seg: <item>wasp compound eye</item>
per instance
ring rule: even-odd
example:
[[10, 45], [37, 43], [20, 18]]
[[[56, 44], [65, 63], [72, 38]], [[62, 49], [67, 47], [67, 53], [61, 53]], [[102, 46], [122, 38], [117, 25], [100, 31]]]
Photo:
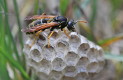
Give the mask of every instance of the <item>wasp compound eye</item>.
[[75, 25], [75, 24], [74, 20], [70, 20], [68, 23], [68, 26], [71, 27]]
[[75, 30], [74, 25], [77, 24], [73, 21], [75, 20], [71, 20], [69, 21], [67, 26], [68, 30], [73, 31]]

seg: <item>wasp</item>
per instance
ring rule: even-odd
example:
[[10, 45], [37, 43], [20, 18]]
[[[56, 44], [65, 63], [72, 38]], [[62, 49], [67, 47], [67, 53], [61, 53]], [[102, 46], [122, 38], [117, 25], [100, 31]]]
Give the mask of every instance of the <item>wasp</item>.
[[51, 15], [52, 16], [49, 15], [43, 14], [39, 16], [34, 16], [26, 18], [25, 20], [29, 20], [38, 19], [34, 21], [29, 25], [30, 27], [26, 29], [21, 30], [27, 34], [36, 34], [36, 36], [39, 36], [40, 32], [44, 31], [46, 29], [50, 28], [50, 33], [48, 37], [48, 46], [50, 46], [50, 38], [53, 34], [54, 33], [54, 29], [60, 29], [61, 31], [65, 31], [63, 32], [67, 35], [66, 36], [70, 38], [70, 37], [67, 32], [66, 33], [65, 27], [70, 31], [75, 31], [75, 29], [74, 25], [78, 22], [82, 22], [86, 23], [86, 21], [78, 20], [76, 21], [72, 20], [68, 20], [66, 17], [62, 16], [53, 16]]

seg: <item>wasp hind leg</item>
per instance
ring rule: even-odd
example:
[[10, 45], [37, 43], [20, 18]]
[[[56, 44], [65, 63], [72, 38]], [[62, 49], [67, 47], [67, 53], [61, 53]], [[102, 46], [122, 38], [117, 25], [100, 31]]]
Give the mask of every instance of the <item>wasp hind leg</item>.
[[53, 35], [54, 31], [53, 31], [49, 34], [48, 39], [48, 49], [50, 46], [50, 37]]
[[38, 36], [39, 38], [39, 36], [42, 31], [41, 29], [40, 31], [36, 32], [34, 38], [34, 40], [31, 45], [30, 48], [34, 45], [37, 39]]

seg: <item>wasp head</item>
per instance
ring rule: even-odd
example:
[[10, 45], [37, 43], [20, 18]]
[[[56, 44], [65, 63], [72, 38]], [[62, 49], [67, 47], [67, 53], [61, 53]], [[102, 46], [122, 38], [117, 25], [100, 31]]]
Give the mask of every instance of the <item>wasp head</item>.
[[74, 25], [77, 23], [73, 20], [69, 20], [71, 21], [68, 21], [68, 25], [67, 26], [68, 30], [73, 31], [75, 31]]
[[75, 31], [75, 29], [74, 25], [78, 22], [88, 23], [85, 21], [81, 20], [73, 21], [75, 20], [72, 20], [68, 21], [68, 22], [67, 26], [68, 30], [73, 31]]

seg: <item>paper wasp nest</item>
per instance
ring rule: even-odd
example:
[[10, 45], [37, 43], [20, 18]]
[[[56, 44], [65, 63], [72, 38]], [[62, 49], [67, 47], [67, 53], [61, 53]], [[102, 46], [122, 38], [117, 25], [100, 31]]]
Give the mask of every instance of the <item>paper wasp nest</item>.
[[47, 47], [48, 39], [47, 37], [49, 33], [48, 31], [43, 31], [37, 39], [34, 45], [30, 48], [29, 46], [31, 45], [34, 40], [33, 36], [29, 36], [29, 37], [25, 44], [24, 50], [26, 58], [26, 60], [28, 68], [30, 68], [39, 76], [40, 80], [87, 80], [92, 79], [93, 76], [98, 73], [103, 69], [104, 61], [102, 48], [97, 45], [96, 45], [90, 41], [89, 41], [84, 37], [75, 32], [70, 32], [69, 36], [71, 37], [69, 39], [63, 32], [59, 30], [58, 32], [57, 29], [50, 39], [50, 43], [51, 45], [49, 48]]

